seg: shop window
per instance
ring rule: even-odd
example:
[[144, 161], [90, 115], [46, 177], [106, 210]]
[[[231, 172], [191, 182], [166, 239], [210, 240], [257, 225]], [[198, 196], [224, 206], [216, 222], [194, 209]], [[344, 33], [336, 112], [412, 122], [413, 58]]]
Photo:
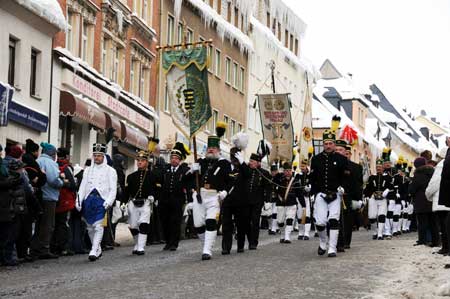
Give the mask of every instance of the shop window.
[[41, 55], [40, 51], [36, 50], [37, 49], [32, 49], [31, 51], [31, 55], [30, 76], [30, 96], [33, 96], [38, 97], [39, 95], [39, 87], [40, 77], [41, 77], [39, 73], [40, 67], [40, 59]]

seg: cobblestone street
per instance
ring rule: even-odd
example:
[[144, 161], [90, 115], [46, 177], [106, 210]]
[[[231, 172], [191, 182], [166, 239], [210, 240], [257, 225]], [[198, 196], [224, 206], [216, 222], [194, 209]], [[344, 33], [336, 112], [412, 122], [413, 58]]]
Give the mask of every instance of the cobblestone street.
[[[18, 269], [0, 269], [1, 288], [0, 293], [1, 298], [187, 298], [355, 298], [370, 297], [373, 291], [379, 287], [382, 273], [402, 263], [401, 250], [402, 246], [411, 246], [413, 239], [411, 235], [388, 241], [369, 241], [369, 233], [362, 231], [355, 234], [352, 248], [334, 259], [316, 256], [318, 240], [313, 238], [309, 241], [295, 241], [291, 244], [278, 244], [278, 238], [262, 233], [262, 239], [258, 250], [239, 254], [234, 250], [230, 256], [220, 256], [220, 237], [216, 243], [216, 249], [212, 261], [200, 262], [200, 244], [198, 240], [183, 241], [177, 252], [164, 252], [161, 245], [147, 247], [146, 255], [142, 257], [131, 256], [130, 239], [122, 225], [121, 230], [121, 247], [104, 253], [100, 261], [93, 263], [87, 262], [87, 256], [66, 257], [51, 261], [38, 261], [32, 264], [21, 265]], [[387, 253], [391, 253], [390, 258], [385, 260]]]

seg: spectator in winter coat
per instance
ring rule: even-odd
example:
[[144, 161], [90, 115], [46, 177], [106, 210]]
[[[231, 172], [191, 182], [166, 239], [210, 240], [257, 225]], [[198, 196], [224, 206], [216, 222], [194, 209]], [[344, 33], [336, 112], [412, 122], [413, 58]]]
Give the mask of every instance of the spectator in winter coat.
[[75, 203], [77, 187], [72, 166], [70, 163], [70, 151], [64, 148], [59, 148], [57, 152], [57, 158], [58, 156], [57, 165], [58, 163], [60, 173], [64, 175], [63, 181], [64, 183], [60, 191], [59, 199], [55, 211], [55, 228], [51, 242], [51, 252], [58, 255], [73, 255], [71, 248], [71, 234], [68, 220], [71, 212], [75, 207]]
[[63, 184], [64, 175], [60, 173], [58, 165], [56, 162], [56, 149], [52, 144], [41, 142], [42, 151], [42, 155], [36, 160], [41, 168], [46, 174], [47, 178], [47, 182], [42, 188], [42, 196], [43, 214], [37, 223], [32, 243], [32, 254], [41, 259], [57, 258], [58, 256], [53, 254], [49, 251], [50, 241], [53, 233], [55, 221], [55, 212], [56, 204], [59, 198], [59, 191]]
[[427, 162], [425, 158], [419, 157], [414, 162], [415, 171], [414, 176], [408, 190], [412, 197], [414, 208], [414, 212], [416, 213], [418, 230], [418, 240], [416, 245], [423, 245], [427, 244], [427, 231], [430, 230], [432, 235], [431, 246], [437, 246], [438, 242], [438, 234], [432, 212], [432, 205], [430, 201], [428, 201], [425, 195], [425, 191], [432, 176], [434, 171], [433, 167], [426, 165]]
[[[442, 170], [440, 186], [439, 201], [438, 203], [447, 207], [448, 208], [450, 208], [450, 149], [448, 148], [446, 153], [443, 165], [443, 169]], [[447, 217], [447, 232], [450, 232], [450, 212]], [[446, 142], [447, 146], [448, 147], [450, 147], [450, 136], [447, 136]], [[450, 263], [445, 266], [450, 268]]]
[[445, 157], [448, 148], [443, 148], [437, 155], [442, 159], [437, 165], [435, 169], [432, 177], [429, 183], [425, 193], [426, 196], [429, 201], [432, 202], [432, 210], [439, 225], [438, 226], [440, 230], [442, 244], [442, 248], [437, 253], [443, 254], [447, 254], [449, 251], [449, 240], [447, 235], [446, 222], [447, 217], [449, 213], [450, 209], [438, 203], [439, 199], [441, 176]]
[[11, 191], [19, 186], [21, 182], [20, 176], [14, 175], [10, 175], [8, 170], [5, 168], [1, 154], [2, 150], [0, 145], [0, 265], [9, 266], [17, 265], [17, 262], [14, 257], [14, 244], [15, 240], [14, 219], [15, 215], [11, 210], [12, 196]]

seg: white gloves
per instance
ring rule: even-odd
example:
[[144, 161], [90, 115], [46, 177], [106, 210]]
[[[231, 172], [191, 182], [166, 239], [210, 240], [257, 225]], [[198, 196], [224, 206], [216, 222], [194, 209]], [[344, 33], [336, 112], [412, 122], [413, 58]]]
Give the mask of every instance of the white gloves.
[[385, 199], [388, 195], [390, 191], [389, 189], [385, 189], [382, 194], [382, 195]]
[[199, 171], [200, 169], [200, 164], [198, 163], [193, 163], [191, 167], [192, 172]]
[[224, 200], [226, 197], [228, 193], [226, 192], [228, 191], [222, 190], [224, 191], [220, 191], [218, 194], [218, 198], [221, 200]]
[[401, 194], [397, 193], [396, 194], [397, 199], [401, 198], [400, 197], [400, 195]]
[[361, 200], [358, 201], [354, 200], [352, 202], [352, 210], [358, 210], [362, 208], [363, 206], [363, 201]]
[[110, 205], [110, 203], [106, 201], [104, 201], [103, 206], [105, 209], [105, 210], [109, 209]]
[[186, 211], [186, 212], [194, 210], [193, 209], [193, 203], [191, 202], [187, 204], [185, 209]]
[[155, 201], [154, 196], [150, 196], [152, 195], [148, 196], [148, 199], [150, 203], [151, 204], [155, 203]]
[[403, 200], [402, 199], [401, 204], [404, 209], [406, 207], [406, 203], [405, 200]]
[[311, 185], [309, 184], [305, 186], [304, 189], [306, 193], [309, 193], [311, 190]]
[[127, 205], [124, 203], [123, 202], [120, 206], [121, 211], [124, 212], [127, 210]]
[[240, 164], [243, 164], [244, 162], [244, 158], [242, 152], [238, 151], [240, 152], [236, 152], [234, 155], [234, 157], [238, 160]]
[[344, 188], [341, 186], [340, 185], [337, 189], [338, 194], [342, 196], [345, 192]]
[[75, 202], [75, 206], [78, 211], [81, 211], [82, 207], [82, 204], [80, 198], [79, 200], [79, 196], [78, 195]]

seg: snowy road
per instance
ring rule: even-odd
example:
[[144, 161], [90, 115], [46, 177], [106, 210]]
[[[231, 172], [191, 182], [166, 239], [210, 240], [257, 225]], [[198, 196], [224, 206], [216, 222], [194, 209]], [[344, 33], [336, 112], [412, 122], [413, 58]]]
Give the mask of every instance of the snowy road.
[[[264, 298], [432, 298], [428, 296], [421, 297], [419, 292], [427, 289], [420, 284], [430, 288], [430, 281], [434, 281], [432, 292], [443, 282], [442, 274], [450, 275], [442, 268], [443, 258], [435, 261], [435, 271], [424, 279], [415, 278], [420, 277], [420, 271], [427, 270], [425, 260], [439, 258], [430, 254], [431, 249], [412, 247], [415, 236], [410, 235], [389, 241], [369, 241], [369, 234], [364, 231], [355, 234], [352, 248], [334, 259], [317, 256], [316, 252], [318, 244], [317, 238], [307, 241], [295, 241], [291, 244], [279, 244], [277, 238], [262, 232], [262, 243], [257, 251], [247, 251], [242, 254], [237, 254], [234, 249], [230, 256], [221, 256], [219, 251], [215, 252], [213, 260], [205, 262], [200, 261], [199, 242], [195, 240], [184, 241], [177, 252], [162, 252], [162, 245], [148, 247], [146, 255], [142, 257], [132, 256], [128, 234], [123, 235], [121, 248], [106, 252], [101, 260], [95, 263], [87, 262], [87, 256], [76, 256], [50, 261], [39, 261], [32, 264], [26, 264], [17, 269], [0, 269], [0, 298]], [[407, 287], [416, 288], [411, 294], [402, 288]], [[423, 265], [416, 264], [421, 257]], [[220, 238], [215, 246], [219, 250]], [[386, 281], [391, 289], [386, 288]], [[410, 257], [403, 256], [406, 252]], [[416, 297], [414, 291], [420, 296]]]

